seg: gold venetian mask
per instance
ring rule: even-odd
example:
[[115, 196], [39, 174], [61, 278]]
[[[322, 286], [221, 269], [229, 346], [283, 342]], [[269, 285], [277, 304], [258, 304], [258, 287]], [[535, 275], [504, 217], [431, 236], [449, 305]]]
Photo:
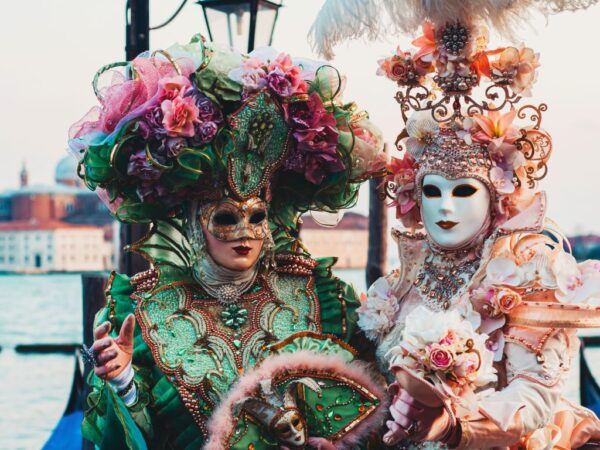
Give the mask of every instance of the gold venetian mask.
[[208, 232], [220, 241], [232, 241], [244, 239], [259, 240], [263, 240], [268, 234], [267, 205], [263, 200], [257, 197], [253, 197], [243, 201], [238, 201], [231, 198], [225, 198], [217, 202], [211, 203], [203, 208], [200, 217]]
[[305, 422], [297, 408], [290, 408], [288, 407], [279, 415], [274, 418], [271, 428], [275, 436], [280, 442], [293, 449], [302, 448], [306, 445], [307, 439], [307, 430]]

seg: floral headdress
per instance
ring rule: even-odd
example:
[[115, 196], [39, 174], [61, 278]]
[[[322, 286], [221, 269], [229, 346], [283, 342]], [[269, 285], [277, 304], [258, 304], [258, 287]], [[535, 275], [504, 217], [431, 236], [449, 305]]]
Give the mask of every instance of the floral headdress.
[[[551, 137], [540, 129], [543, 112], [547, 105], [518, 105], [523, 97], [531, 94], [531, 87], [536, 80], [539, 56], [531, 49], [510, 47], [488, 50], [488, 33], [486, 27], [457, 23], [449, 23], [437, 28], [430, 22], [424, 22], [423, 35], [411, 42], [417, 49], [412, 53], [398, 49], [394, 55], [379, 61], [378, 73], [397, 83], [401, 90], [396, 95], [406, 126], [395, 142], [399, 150], [406, 150], [401, 159], [393, 158], [388, 168], [386, 191], [405, 226], [413, 228], [421, 226], [419, 208], [420, 188], [423, 177], [428, 174], [439, 174], [452, 179], [467, 177], [477, 178], [487, 185], [494, 200], [494, 212], [497, 224], [513, 216], [527, 205], [535, 192], [537, 184], [547, 173], [547, 164], [552, 148]], [[519, 126], [513, 123], [516, 118], [524, 120]]]
[[[241, 200], [257, 195], [270, 202], [272, 216], [289, 218], [309, 209], [333, 211], [354, 203], [360, 182], [384, 168], [381, 135], [368, 120], [366, 113], [357, 113], [355, 104], [341, 102], [344, 80], [335, 68], [315, 61], [297, 60], [268, 48], [246, 55], [223, 49], [196, 36], [187, 46], [174, 45], [167, 50], [141, 54], [132, 61], [107, 65], [95, 76], [93, 86], [100, 103], [71, 128], [69, 147], [79, 161], [79, 174], [89, 188], [98, 191], [118, 219], [127, 222], [144, 222], [183, 217], [182, 205], [191, 198], [207, 203], [229, 195]], [[100, 78], [108, 79], [107, 73], [113, 73], [107, 87], [99, 87]]]

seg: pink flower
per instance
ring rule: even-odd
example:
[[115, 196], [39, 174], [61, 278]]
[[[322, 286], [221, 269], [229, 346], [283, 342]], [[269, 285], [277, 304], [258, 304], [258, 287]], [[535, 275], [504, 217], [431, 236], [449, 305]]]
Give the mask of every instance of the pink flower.
[[513, 47], [507, 47], [502, 52], [497, 60], [491, 62], [491, 73], [494, 78], [499, 79], [505, 79], [510, 85], [514, 93], [528, 96], [531, 95], [530, 88], [536, 80], [536, 69], [540, 66], [539, 61], [539, 54], [534, 53], [532, 49], [524, 47], [517, 49]]
[[457, 355], [454, 368], [454, 374], [460, 379], [467, 379], [474, 375], [477, 371], [480, 364], [480, 360], [476, 353], [472, 352], [467, 352]]
[[511, 194], [515, 191], [515, 187], [512, 181], [513, 175], [513, 171], [505, 171], [499, 167], [493, 167], [489, 173], [491, 181], [495, 189], [498, 194]]
[[245, 89], [249, 92], [255, 92], [265, 87], [267, 83], [267, 77], [265, 72], [261, 69], [254, 69], [245, 72], [242, 77], [242, 83]]
[[520, 294], [513, 290], [506, 287], [493, 287], [488, 290], [486, 294], [487, 307], [486, 309], [490, 317], [496, 317], [502, 314], [509, 314], [514, 308], [520, 304], [522, 300]]
[[439, 342], [440, 345], [452, 345], [454, 342], [456, 338], [456, 334], [451, 330], [449, 330], [446, 336], [443, 337]]
[[263, 88], [267, 85], [267, 74], [265, 62], [257, 58], [252, 57], [244, 60], [241, 66], [231, 70], [228, 75], [230, 79], [242, 85], [246, 94], [251, 94]]
[[383, 147], [383, 138], [380, 131], [366, 119], [360, 121], [351, 123], [350, 126], [355, 138], [354, 145], [352, 149], [353, 161], [353, 166], [352, 177], [364, 177], [367, 175], [384, 171], [387, 164], [387, 155], [382, 151]]
[[[499, 196], [499, 200], [497, 204], [497, 211], [498, 213], [496, 219], [497, 223], [501, 223], [509, 218], [513, 217], [526, 208], [534, 197], [535, 191], [522, 184], [520, 187], [516, 188], [513, 193]], [[523, 179], [525, 178], [518, 174], [519, 178]]]
[[445, 370], [449, 369], [452, 365], [454, 361], [454, 357], [452, 353], [448, 348], [435, 344], [431, 347], [429, 356], [430, 362], [434, 370]]
[[167, 135], [172, 137], [181, 136], [192, 137], [194, 134], [194, 123], [198, 121], [198, 117], [199, 111], [192, 97], [176, 97], [172, 100], [164, 100], [161, 104], [161, 108], [164, 115], [163, 120], [163, 125], [166, 131]]
[[377, 71], [377, 75], [384, 76], [400, 84], [409, 84], [418, 82], [420, 78], [432, 69], [431, 63], [420, 60], [414, 61], [410, 52], [404, 52], [398, 47], [395, 54], [390, 57], [378, 61], [379, 66]]
[[[405, 153], [402, 159], [392, 157], [388, 167], [388, 172], [387, 181], [393, 183], [395, 198], [391, 205], [396, 207], [396, 214], [397, 218], [402, 218], [407, 216], [412, 212], [417, 215], [412, 219], [416, 219], [419, 214], [416, 202], [414, 196], [415, 190], [416, 168], [416, 164], [410, 153]], [[414, 223], [414, 220], [409, 221]]]
[[177, 96], [183, 97], [183, 95], [188, 88], [191, 87], [191, 83], [188, 78], [181, 76], [175, 76], [171, 77], [163, 78], [159, 80], [159, 103], [165, 100], [172, 100]]
[[281, 53], [278, 57], [269, 64], [268, 68], [269, 74], [274, 71], [277, 71], [284, 76], [290, 82], [291, 86], [292, 94], [306, 93], [308, 90], [308, 86], [306, 82], [301, 79], [302, 69], [298, 66], [294, 65], [289, 54]]
[[520, 131], [511, 125], [517, 113], [514, 108], [506, 113], [502, 114], [498, 111], [490, 111], [487, 116], [482, 114], [474, 114], [473, 119], [481, 129], [473, 135], [473, 140], [479, 142], [488, 144], [488, 150], [493, 153], [503, 153], [515, 148], [514, 142], [520, 137]]
[[435, 34], [435, 30], [431, 22], [425, 21], [422, 26], [423, 35], [412, 41], [412, 44], [419, 49], [414, 56], [414, 60], [422, 60], [428, 62], [433, 61], [437, 48], [437, 44]]

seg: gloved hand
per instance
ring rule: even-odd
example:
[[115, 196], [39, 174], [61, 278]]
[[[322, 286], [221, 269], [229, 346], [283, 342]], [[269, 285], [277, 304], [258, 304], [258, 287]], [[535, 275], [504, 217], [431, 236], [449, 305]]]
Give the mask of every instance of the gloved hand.
[[119, 336], [115, 339], [109, 336], [111, 326], [110, 322], [105, 322], [98, 326], [94, 331], [95, 342], [92, 347], [97, 364], [94, 369], [97, 376], [106, 380], [111, 380], [115, 378], [125, 370], [132, 361], [133, 347], [133, 337], [135, 325], [135, 317], [131, 313], [124, 321], [120, 330]]
[[429, 407], [420, 403], [406, 390], [395, 381], [388, 389], [393, 398], [389, 408], [393, 419], [386, 422], [388, 429], [387, 433], [383, 436], [384, 443], [388, 445], [394, 445], [404, 438], [415, 442], [432, 441], [447, 443], [454, 442], [459, 431], [453, 419], [444, 406], [434, 407]]

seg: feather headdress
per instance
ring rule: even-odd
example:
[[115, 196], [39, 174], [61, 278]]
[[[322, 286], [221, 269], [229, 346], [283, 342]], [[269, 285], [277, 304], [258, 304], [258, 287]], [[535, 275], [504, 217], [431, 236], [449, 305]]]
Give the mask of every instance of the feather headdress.
[[588, 8], [599, 0], [474, 0], [470, 1], [458, 0], [326, 0], [313, 25], [310, 32], [311, 43], [316, 51], [328, 59], [334, 58], [333, 46], [347, 39], [365, 38], [372, 40], [393, 33], [413, 33], [426, 19], [434, 24], [442, 25], [447, 22], [460, 22], [464, 24], [483, 22], [504, 36], [514, 38], [517, 30], [525, 24], [533, 14], [542, 14], [546, 16], [564, 11], [572, 11]]

